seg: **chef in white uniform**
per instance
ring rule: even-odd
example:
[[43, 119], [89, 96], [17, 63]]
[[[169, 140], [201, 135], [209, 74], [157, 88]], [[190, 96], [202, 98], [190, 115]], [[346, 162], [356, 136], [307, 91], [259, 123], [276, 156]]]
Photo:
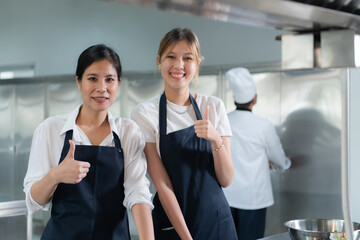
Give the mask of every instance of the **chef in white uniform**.
[[291, 162], [285, 155], [278, 136], [272, 123], [268, 120], [257, 116], [252, 113], [252, 109], [257, 100], [256, 89], [255, 84], [248, 70], [243, 68], [235, 68], [230, 70], [226, 74], [226, 78], [233, 92], [236, 107], [236, 110], [228, 114], [229, 119], [233, 136], [231, 140], [231, 151], [235, 172], [233, 181], [231, 185], [224, 189], [225, 194], [231, 207], [232, 212], [239, 240], [250, 240], [263, 238], [265, 228], [266, 208], [274, 204], [270, 175], [270, 163], [272, 167], [281, 173], [290, 167]]

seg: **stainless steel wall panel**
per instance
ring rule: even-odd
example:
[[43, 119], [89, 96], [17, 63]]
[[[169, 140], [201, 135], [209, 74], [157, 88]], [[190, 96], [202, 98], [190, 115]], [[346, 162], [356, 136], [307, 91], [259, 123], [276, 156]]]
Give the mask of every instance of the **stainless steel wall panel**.
[[164, 90], [164, 85], [163, 81], [160, 77], [155, 79], [154, 76], [147, 75], [145, 76], [137, 76], [129, 77], [128, 80], [127, 91], [126, 116], [130, 116], [132, 110], [135, 106], [141, 102], [145, 101], [157, 95], [160, 95]]
[[74, 108], [82, 102], [81, 95], [76, 84], [75, 80], [71, 81], [68, 81], [52, 83], [48, 83], [46, 91], [46, 95], [48, 99], [47, 102], [47, 111], [48, 115], [46, 117], [64, 114], [71, 112]]
[[27, 239], [27, 220], [25, 215], [21, 215], [23, 216], [16, 216], [0, 218], [0, 239], [7, 240], [14, 240]]
[[129, 83], [128, 79], [124, 78], [123, 78], [120, 84], [119, 93], [118, 91], [120, 107], [120, 112], [118, 116], [126, 117], [130, 117], [130, 111], [128, 108], [128, 89]]
[[[281, 119], [280, 137], [286, 154], [292, 159], [292, 167], [280, 176], [271, 176], [274, 183], [275, 205], [270, 209], [277, 210], [274, 214], [279, 222], [277, 226], [290, 219], [309, 218], [342, 218], [341, 203], [341, 174], [340, 170], [341, 148], [341, 79], [345, 77], [342, 70], [313, 71], [294, 71], [281, 73], [281, 103], [280, 107]], [[274, 230], [273, 234], [281, 231], [267, 228], [268, 231]]]
[[[232, 90], [229, 85], [227, 81], [226, 80], [224, 81], [225, 89], [225, 96], [223, 100], [226, 108], [226, 110], [228, 113], [236, 109], [236, 106], [234, 104], [234, 99]], [[223, 77], [225, 80], [225, 76]]]
[[258, 101], [253, 110], [255, 114], [267, 118], [275, 125], [286, 153], [292, 160], [292, 167], [280, 175], [274, 172], [271, 173], [275, 204], [268, 209], [266, 225], [266, 236], [286, 231], [283, 223], [288, 220], [302, 218], [342, 218], [341, 203], [340, 169], [341, 147], [341, 80], [346, 76], [341, 68], [333, 70], [318, 70], [275, 72], [268, 72], [252, 74], [257, 87]]
[[[291, 192], [298, 192], [325, 194], [339, 194], [340, 188], [340, 176], [341, 130], [341, 81], [340, 83], [341, 71], [339, 70], [323, 72], [296, 72], [293, 74], [283, 74], [282, 109], [282, 114], [283, 122], [281, 136], [284, 146], [288, 154], [294, 158], [294, 166], [298, 164], [298, 168], [294, 168], [285, 184], [282, 189]], [[320, 174], [324, 172], [330, 175]], [[299, 183], [298, 179], [303, 179]]]
[[218, 95], [220, 95], [219, 91], [218, 91], [220, 87], [218, 81], [218, 77], [215, 75], [202, 75], [198, 77], [197, 86], [195, 86], [195, 81], [193, 80], [190, 85], [190, 92], [194, 93], [198, 93], [206, 95], [221, 97]]
[[13, 172], [8, 170], [12, 169], [14, 160], [14, 134], [13, 113], [15, 94], [15, 87], [12, 85], [0, 85], [0, 149], [0, 202], [12, 200], [11, 194], [13, 191]]
[[358, 184], [360, 181], [360, 176], [359, 172], [360, 168], [360, 149], [359, 145], [360, 133], [360, 113], [359, 108], [360, 96], [359, 92], [360, 86], [360, 68], [351, 68], [349, 73], [350, 77], [350, 120], [350, 141], [349, 146], [350, 150], [349, 177], [349, 192], [351, 212], [352, 219], [356, 222], [360, 222], [360, 193], [358, 189]]
[[120, 86], [117, 93], [116, 99], [115, 99], [113, 104], [110, 108], [110, 112], [115, 116], [120, 116], [121, 114], [121, 103], [122, 105], [121, 100], [122, 96], [120, 95], [121, 91], [121, 89], [122, 85], [120, 85]]
[[263, 73], [253, 74], [253, 78], [255, 82], [257, 90], [257, 103], [252, 111], [257, 115], [265, 117], [273, 123], [277, 127], [279, 127], [281, 123], [281, 117], [280, 113], [281, 109], [281, 73], [276, 72], [272, 73]]
[[12, 196], [13, 194], [13, 200], [19, 200], [24, 199], [25, 196], [22, 190], [23, 186], [23, 180], [26, 172], [32, 137], [34, 130], [44, 119], [44, 84], [40, 83], [34, 84], [20, 84], [15, 86], [15, 107], [14, 109], [15, 113], [14, 117], [15, 129], [15, 152], [13, 166], [13, 176], [14, 182]]

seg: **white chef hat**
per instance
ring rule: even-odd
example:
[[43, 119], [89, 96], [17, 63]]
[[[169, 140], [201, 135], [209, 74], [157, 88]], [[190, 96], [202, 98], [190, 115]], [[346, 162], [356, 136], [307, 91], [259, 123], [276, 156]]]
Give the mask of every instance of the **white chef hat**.
[[229, 84], [229, 85], [233, 92], [233, 96], [236, 103], [242, 104], [250, 102], [255, 96], [256, 94], [256, 87], [254, 82], [248, 70], [244, 68], [234, 68], [227, 71], [225, 76]]

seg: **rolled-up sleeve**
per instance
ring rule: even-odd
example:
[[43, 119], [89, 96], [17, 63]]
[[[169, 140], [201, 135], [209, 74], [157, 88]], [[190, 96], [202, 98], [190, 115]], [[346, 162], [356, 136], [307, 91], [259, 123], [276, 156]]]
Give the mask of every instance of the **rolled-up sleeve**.
[[148, 205], [153, 209], [153, 206], [151, 198], [152, 196], [149, 189], [150, 183], [146, 176], [147, 170], [147, 164], [144, 152], [143, 152], [145, 145], [145, 140], [139, 128], [134, 121], [128, 120], [126, 125], [126, 130], [123, 134], [122, 142], [122, 146], [124, 153], [125, 163], [124, 161], [125, 173], [124, 180], [125, 198], [123, 203], [126, 208], [131, 209], [132, 206], [137, 203], [144, 203]]
[[148, 116], [148, 115], [144, 106], [140, 104], [134, 108], [131, 114], [131, 119], [136, 122], [136, 124], [140, 127], [141, 131], [145, 138], [145, 141], [148, 142], [155, 143], [156, 141], [156, 137], [158, 130], [158, 126], [154, 124], [153, 119], [152, 117]]
[[26, 175], [24, 179], [24, 190], [26, 197], [26, 204], [29, 212], [33, 213], [41, 209], [46, 210], [50, 210], [51, 202], [41, 205], [34, 201], [30, 194], [30, 190], [33, 184], [37, 181], [43, 178], [51, 168], [51, 154], [49, 151], [47, 139], [48, 139], [46, 135], [48, 134], [46, 130], [45, 123], [37, 127], [33, 135], [29, 159], [28, 168]]
[[227, 136], [231, 137], [232, 135], [232, 133], [228, 117], [225, 107], [222, 101], [219, 101], [217, 105], [216, 106], [216, 111], [218, 114], [218, 120], [215, 127], [221, 136]]

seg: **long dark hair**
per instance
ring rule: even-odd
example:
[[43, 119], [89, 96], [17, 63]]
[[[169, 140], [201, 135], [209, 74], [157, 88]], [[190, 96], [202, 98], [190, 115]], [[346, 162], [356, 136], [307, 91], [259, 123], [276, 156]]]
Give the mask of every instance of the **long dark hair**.
[[88, 67], [95, 62], [105, 59], [109, 60], [117, 71], [118, 81], [122, 80], [121, 79], [122, 73], [122, 67], [119, 56], [118, 55], [113, 49], [103, 44], [97, 44], [99, 45], [94, 45], [88, 48], [81, 53], [78, 59], [76, 71], [76, 76], [78, 77], [78, 81], [81, 81], [83, 74], [87, 67]]

